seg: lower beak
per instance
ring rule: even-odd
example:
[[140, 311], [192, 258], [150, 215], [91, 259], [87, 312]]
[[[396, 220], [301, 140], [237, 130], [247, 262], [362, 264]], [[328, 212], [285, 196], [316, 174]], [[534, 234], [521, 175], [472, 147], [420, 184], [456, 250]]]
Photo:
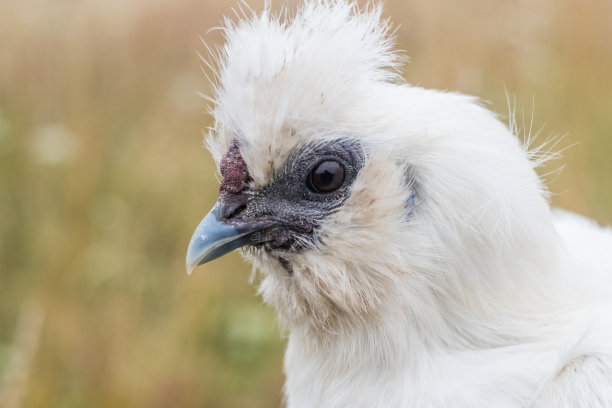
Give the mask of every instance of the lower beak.
[[186, 265], [187, 273], [190, 274], [197, 266], [215, 259], [233, 250], [248, 244], [247, 236], [252, 233], [270, 227], [272, 223], [265, 221], [256, 221], [252, 222], [236, 221], [225, 221], [220, 218], [221, 209], [221, 205], [218, 201], [213, 208], [200, 223], [196, 229], [189, 243], [186, 259]]

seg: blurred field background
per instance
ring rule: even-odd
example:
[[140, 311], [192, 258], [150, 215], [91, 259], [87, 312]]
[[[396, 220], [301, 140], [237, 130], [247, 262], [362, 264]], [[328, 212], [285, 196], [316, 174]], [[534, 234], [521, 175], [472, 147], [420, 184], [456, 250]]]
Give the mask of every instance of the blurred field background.
[[[184, 272], [184, 254], [193, 229], [215, 201], [217, 187], [214, 165], [201, 145], [201, 130], [210, 125], [205, 103], [195, 92], [209, 93], [197, 52], [205, 53], [199, 35], [213, 46], [222, 39], [218, 32], [205, 34], [238, 4], [233, 0], [131, 0], [25, 0], [0, 2], [0, 407], [276, 407], [281, 403], [283, 341], [272, 310], [263, 305], [248, 282], [250, 268], [236, 253], [204, 266], [189, 278]], [[549, 180], [555, 204], [612, 224], [612, 2], [607, 0], [431, 1], [386, 1], [385, 12], [398, 26], [398, 43], [413, 60], [405, 69], [405, 77], [414, 84], [480, 95], [496, 112], [507, 114], [506, 90], [517, 102], [520, 125], [523, 105], [528, 126], [534, 101], [534, 130], [544, 125], [541, 140], [552, 134], [568, 134], [559, 148], [578, 142], [544, 172], [565, 165], [565, 170]], [[263, 1], [252, 1], [252, 8], [261, 10]]]

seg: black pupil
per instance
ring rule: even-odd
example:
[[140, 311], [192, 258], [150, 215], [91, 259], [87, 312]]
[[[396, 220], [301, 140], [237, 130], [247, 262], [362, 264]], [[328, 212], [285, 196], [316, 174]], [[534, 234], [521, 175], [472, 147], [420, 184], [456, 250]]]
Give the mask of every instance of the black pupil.
[[326, 193], [331, 192], [339, 188], [343, 183], [345, 176], [345, 170], [342, 164], [336, 161], [331, 160], [327, 160], [318, 164], [311, 173], [310, 178], [310, 183], [315, 191]]

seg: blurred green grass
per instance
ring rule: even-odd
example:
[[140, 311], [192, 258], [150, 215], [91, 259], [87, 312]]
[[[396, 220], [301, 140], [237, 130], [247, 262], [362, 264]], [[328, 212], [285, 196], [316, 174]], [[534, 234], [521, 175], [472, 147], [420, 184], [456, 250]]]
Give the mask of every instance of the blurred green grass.
[[[188, 278], [184, 272], [184, 254], [192, 231], [215, 200], [217, 188], [214, 165], [202, 147], [202, 130], [211, 124], [204, 103], [195, 92], [209, 93], [196, 52], [204, 52], [199, 36], [214, 45], [220, 41], [219, 32], [205, 33], [237, 4], [232, 1], [67, 1], [28, 0], [0, 3], [0, 339], [0, 402], [8, 406], [67, 407], [145, 406], [150, 407], [266, 407], [281, 405], [283, 339], [271, 310], [263, 305], [248, 282], [250, 269], [236, 253], [209, 264]], [[399, 47], [413, 58], [403, 73], [410, 82], [428, 87], [461, 91], [483, 97], [496, 112], [507, 113], [506, 89], [524, 109], [528, 124], [535, 99], [534, 128], [545, 125], [542, 135], [569, 133], [559, 147], [580, 143], [566, 151], [562, 162], [551, 163], [544, 172], [564, 164], [565, 170], [549, 181], [555, 204], [612, 224], [612, 3], [605, 0], [584, 1], [576, 0], [426, 2], [386, 1], [386, 13], [398, 25]], [[251, 5], [260, 11], [262, 0]]]

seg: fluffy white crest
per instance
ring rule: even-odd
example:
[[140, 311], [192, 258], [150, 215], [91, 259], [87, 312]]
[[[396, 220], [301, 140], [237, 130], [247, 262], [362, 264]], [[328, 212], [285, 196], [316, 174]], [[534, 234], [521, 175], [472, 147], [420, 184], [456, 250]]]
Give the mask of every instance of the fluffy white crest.
[[[345, 1], [318, 1], [304, 3], [293, 19], [272, 15], [269, 10], [236, 23], [227, 22], [224, 31], [227, 42], [216, 57], [219, 66], [218, 81], [215, 98], [217, 102], [214, 114], [216, 121], [215, 138], [208, 143], [214, 156], [218, 160], [234, 137], [238, 136], [246, 146], [245, 156], [253, 171], [252, 177], [259, 183], [265, 183], [284, 161], [288, 153], [307, 138], [320, 137], [324, 131], [353, 128], [353, 114], [347, 114], [353, 102], [358, 110], [358, 100], [371, 93], [374, 84], [384, 84], [398, 79], [396, 71], [400, 58], [391, 50], [392, 42], [387, 36], [390, 26], [380, 19], [381, 6], [374, 6], [361, 12], [356, 5]], [[269, 163], [261, 163], [264, 157]]]

